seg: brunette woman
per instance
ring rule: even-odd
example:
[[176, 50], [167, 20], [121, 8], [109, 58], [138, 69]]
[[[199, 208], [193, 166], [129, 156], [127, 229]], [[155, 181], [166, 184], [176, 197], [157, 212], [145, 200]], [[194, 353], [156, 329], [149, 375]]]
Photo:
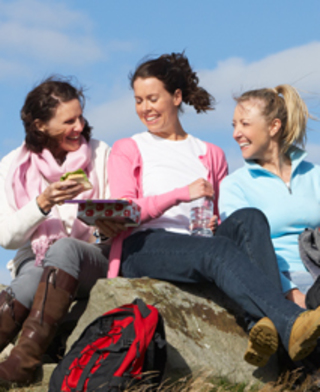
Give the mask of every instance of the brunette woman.
[[[174, 53], [142, 63], [130, 78], [134, 92], [136, 111], [146, 131], [115, 143], [108, 163], [111, 197], [132, 199], [142, 207], [142, 225], [130, 233], [123, 233], [114, 239], [110, 256], [109, 277], [116, 276], [120, 268], [123, 276], [133, 278], [144, 276], [176, 282], [213, 282], [252, 316], [262, 320], [254, 327], [262, 346], [249, 347], [247, 359], [259, 366], [277, 347], [279, 335], [293, 360], [301, 359], [313, 350], [320, 332], [320, 310], [307, 312], [295, 304], [285, 299], [275, 281], [279, 280], [275, 255], [270, 238], [268, 223], [260, 210], [246, 209], [234, 213], [217, 228], [214, 238], [189, 236], [190, 202], [204, 197], [215, 198], [214, 215], [210, 225], [214, 230], [218, 217], [218, 204], [220, 183], [227, 173], [227, 165], [223, 152], [217, 146], [203, 141], [187, 133], [180, 123], [179, 112], [183, 102], [192, 106], [200, 113], [212, 109], [213, 100], [209, 93], [198, 85], [198, 78], [184, 54]], [[102, 232], [105, 226], [101, 223], [99, 227]], [[267, 269], [269, 278], [264, 274]]]
[[[81, 88], [77, 88], [68, 81], [60, 78], [49, 78], [35, 88], [27, 95], [21, 114], [26, 133], [25, 141], [21, 146], [4, 157], [0, 164], [0, 245], [8, 249], [17, 249], [17, 255], [7, 264], [13, 277], [9, 288], [0, 294], [0, 346], [1, 350], [15, 337], [23, 324], [21, 336], [8, 359], [0, 364], [0, 384], [21, 383], [28, 383], [32, 381], [36, 369], [41, 363], [41, 357], [46, 350], [54, 335], [59, 322], [67, 312], [70, 304], [75, 295], [79, 297], [86, 297], [97, 279], [106, 276], [108, 265], [108, 246], [94, 244], [93, 229], [76, 219], [77, 205], [64, 204], [64, 200], [78, 198], [106, 198], [108, 194], [108, 184], [106, 170], [107, 159], [110, 149], [105, 143], [91, 138], [91, 128], [83, 116], [84, 96]], [[72, 180], [59, 181], [63, 174], [80, 168], [84, 170], [93, 186], [93, 190], [85, 191], [82, 185]]]

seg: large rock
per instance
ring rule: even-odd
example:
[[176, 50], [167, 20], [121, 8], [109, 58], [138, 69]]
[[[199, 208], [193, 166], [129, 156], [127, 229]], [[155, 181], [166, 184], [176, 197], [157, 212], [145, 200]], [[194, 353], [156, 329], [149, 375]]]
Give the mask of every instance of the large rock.
[[114, 308], [133, 301], [137, 297], [141, 297], [147, 304], [155, 304], [164, 318], [168, 345], [168, 360], [166, 374], [166, 378], [175, 379], [184, 375], [195, 374], [203, 371], [210, 372], [212, 376], [224, 376], [233, 382], [267, 382], [278, 378], [278, 365], [276, 356], [272, 357], [267, 366], [259, 369], [248, 364], [243, 360], [243, 355], [246, 349], [248, 338], [241, 325], [241, 310], [214, 285], [177, 285], [147, 278], [137, 279], [116, 278], [111, 280], [103, 279], [98, 281], [91, 293], [88, 305], [67, 343], [68, 349], [88, 324], [103, 313]]

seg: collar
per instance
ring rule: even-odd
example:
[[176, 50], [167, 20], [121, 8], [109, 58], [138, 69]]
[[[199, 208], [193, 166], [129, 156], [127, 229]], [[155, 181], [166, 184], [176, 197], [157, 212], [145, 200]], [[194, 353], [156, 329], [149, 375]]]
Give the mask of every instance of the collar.
[[[293, 175], [295, 171], [302, 161], [306, 158], [307, 154], [307, 152], [298, 147], [294, 146], [291, 146], [288, 150], [287, 154], [289, 157], [291, 161], [292, 167], [292, 174], [290, 175]], [[272, 176], [274, 174], [265, 169], [260, 165], [253, 160], [245, 160], [245, 164], [246, 168], [250, 171], [263, 171], [264, 173], [268, 173]]]

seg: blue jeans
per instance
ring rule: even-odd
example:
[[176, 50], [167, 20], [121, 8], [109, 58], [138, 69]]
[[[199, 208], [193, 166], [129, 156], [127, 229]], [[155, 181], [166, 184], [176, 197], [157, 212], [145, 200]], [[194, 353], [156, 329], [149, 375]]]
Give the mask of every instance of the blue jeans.
[[277, 263], [270, 237], [269, 227], [266, 218], [259, 210], [247, 208], [236, 211], [219, 226], [215, 236], [211, 238], [196, 237], [168, 232], [162, 229], [141, 231], [130, 236], [124, 241], [122, 257], [122, 273], [124, 277], [135, 278], [144, 276], [167, 281], [190, 283], [213, 282], [226, 294], [241, 306], [244, 310], [257, 319], [267, 316], [272, 320], [277, 329], [284, 346], [288, 348], [289, 341], [292, 325], [297, 318], [304, 310], [292, 302], [285, 299], [282, 293]]

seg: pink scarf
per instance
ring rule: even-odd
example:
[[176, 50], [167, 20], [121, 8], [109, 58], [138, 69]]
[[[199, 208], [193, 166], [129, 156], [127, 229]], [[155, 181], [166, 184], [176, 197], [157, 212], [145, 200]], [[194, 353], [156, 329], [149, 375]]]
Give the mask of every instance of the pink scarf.
[[[64, 163], [60, 167], [49, 150], [45, 149], [39, 154], [29, 151], [23, 143], [17, 156], [10, 168], [6, 181], [6, 191], [7, 199], [10, 205], [14, 210], [18, 210], [42, 193], [48, 185], [48, 183], [59, 181], [61, 176], [65, 173], [70, 171], [74, 171], [81, 168], [86, 172], [89, 180], [93, 184], [93, 189], [78, 195], [77, 199], [86, 199], [97, 198], [99, 194], [98, 178], [91, 162], [92, 155], [90, 146], [82, 136], [80, 148], [76, 151], [67, 153]], [[47, 219], [36, 228], [31, 237], [31, 243], [32, 249], [36, 257], [35, 265], [41, 265], [46, 252], [51, 245], [59, 239], [68, 236], [65, 229], [64, 225], [59, 216], [58, 209], [54, 206]], [[75, 217], [70, 236], [82, 240], [87, 241], [92, 233], [93, 229], [81, 222]]]

